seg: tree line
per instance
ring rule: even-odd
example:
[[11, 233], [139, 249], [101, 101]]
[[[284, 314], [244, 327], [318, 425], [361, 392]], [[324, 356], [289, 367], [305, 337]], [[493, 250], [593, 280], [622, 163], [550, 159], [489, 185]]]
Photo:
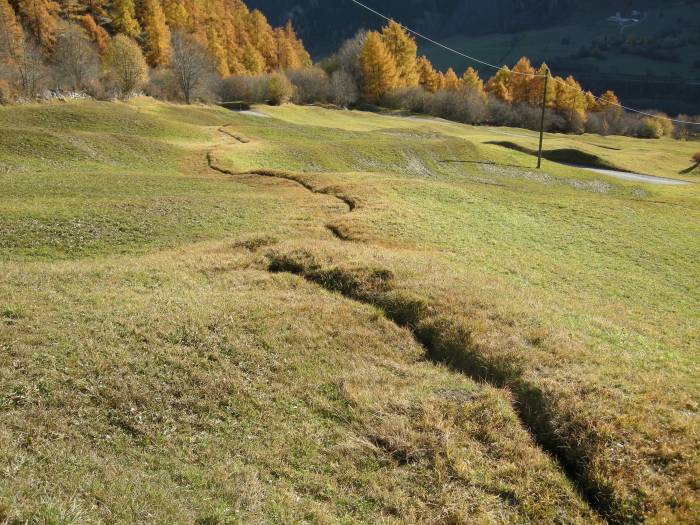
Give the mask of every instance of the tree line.
[[[249, 10], [241, 0], [59, 0], [0, 0], [0, 103], [17, 97], [32, 98], [43, 89], [87, 94], [96, 98], [125, 97], [140, 90], [159, 98], [189, 102], [196, 99], [224, 101], [326, 103], [344, 107], [377, 105], [423, 113], [472, 124], [486, 123], [539, 129], [542, 100], [546, 105], [545, 126], [550, 131], [625, 134], [649, 138], [672, 134], [680, 138], [697, 138], [697, 126], [673, 127], [667, 120], [626, 114], [614, 92], [608, 91], [597, 97], [582, 88], [574, 77], [553, 77], [546, 63], [536, 67], [524, 56], [511, 68], [504, 66], [486, 80], [471, 66], [459, 76], [451, 67], [445, 72], [436, 70], [427, 57], [418, 55], [415, 39], [399, 24], [392, 20], [379, 31], [360, 31], [331, 56], [315, 66], [290, 22], [274, 29], [259, 10]], [[550, 76], [544, 93], [544, 75]]]
[[283, 27], [273, 28], [259, 10], [249, 10], [241, 0], [59, 0], [0, 0], [0, 97], [21, 96], [30, 98], [45, 86], [77, 90], [96, 90], [98, 81], [112, 85], [123, 94], [144, 86], [149, 66], [156, 72], [156, 77], [163, 77], [162, 71], [180, 68], [185, 55], [190, 54], [188, 68], [198, 62], [198, 71], [205, 64], [220, 77], [235, 75], [256, 75], [274, 71], [299, 69], [311, 65], [311, 58], [289, 22]]

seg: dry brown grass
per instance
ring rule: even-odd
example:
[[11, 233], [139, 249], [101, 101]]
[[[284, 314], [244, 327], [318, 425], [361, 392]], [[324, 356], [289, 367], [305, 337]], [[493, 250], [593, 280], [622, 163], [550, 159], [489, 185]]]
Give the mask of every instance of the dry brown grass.
[[[561, 368], [565, 366], [564, 354], [576, 354], [577, 350], [568, 345], [558, 348], [549, 346], [563, 341], [553, 341], [540, 329], [535, 331], [535, 336], [522, 334], [514, 323], [482, 308], [475, 308], [464, 302], [464, 296], [424, 289], [420, 279], [415, 287], [395, 275], [407, 272], [407, 258], [356, 252], [356, 248], [326, 250], [297, 244], [268, 251], [270, 270], [291, 272], [354, 299], [380, 307], [388, 318], [412, 330], [415, 336], [426, 348], [431, 359], [446, 363], [475, 380], [484, 381], [498, 388], [506, 388], [513, 395], [517, 412], [525, 428], [530, 429], [536, 441], [559, 460], [560, 464], [579, 485], [599, 512], [609, 521], [624, 523], [640, 521], [652, 515], [663, 522], [665, 509], [672, 508], [676, 519], [690, 521], [695, 509], [694, 503], [695, 477], [694, 470], [683, 472], [675, 467], [686, 462], [692, 463], [695, 452], [690, 442], [665, 438], [665, 453], [644, 444], [648, 436], [630, 433], [623, 427], [625, 418], [602, 420], [598, 394], [586, 380], [561, 380]], [[662, 453], [670, 470], [659, 469]], [[666, 478], [673, 471], [674, 485], [669, 485]], [[368, 262], [379, 259], [381, 265]]]

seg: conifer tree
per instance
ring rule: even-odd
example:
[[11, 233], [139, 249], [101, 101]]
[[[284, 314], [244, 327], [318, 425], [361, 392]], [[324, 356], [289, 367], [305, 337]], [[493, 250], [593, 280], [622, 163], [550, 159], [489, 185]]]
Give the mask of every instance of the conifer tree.
[[110, 37], [106, 30], [97, 24], [92, 16], [88, 14], [82, 17], [81, 23], [87, 34], [91, 40], [97, 47], [99, 52], [102, 53], [106, 48], [109, 43]]
[[275, 38], [278, 51], [278, 55], [277, 64], [279, 69], [284, 70], [294, 70], [303, 67], [293, 43], [288, 38], [286, 33], [283, 29], [279, 28], [275, 30]]
[[585, 107], [587, 112], [590, 111], [595, 111], [597, 108], [597, 101], [595, 97], [591, 91], [587, 91], [585, 94]]
[[371, 102], [375, 102], [382, 96], [396, 88], [397, 84], [397, 73], [395, 64], [392, 56], [387, 49], [378, 32], [369, 32], [367, 35], [359, 57], [360, 67], [362, 74], [364, 96]]
[[595, 111], [611, 111], [621, 113], [622, 109], [620, 105], [620, 102], [616, 94], [613, 91], [609, 90], [604, 93], [600, 97], [596, 104]]
[[171, 51], [170, 32], [166, 24], [165, 17], [161, 6], [158, 0], [143, 0], [140, 9], [140, 17], [143, 34], [145, 53], [146, 60], [150, 66], [155, 67], [163, 66], [169, 63]]
[[181, 30], [186, 28], [188, 24], [188, 13], [183, 0], [163, 0], [163, 10], [168, 27], [172, 30]]
[[112, 26], [116, 31], [129, 37], [133, 38], [139, 35], [141, 31], [141, 27], [135, 17], [135, 11], [134, 0], [114, 0], [112, 4], [111, 14], [112, 18]]
[[533, 78], [530, 90], [529, 91], [529, 104], [535, 106], [541, 106], [543, 98], [544, 83], [544, 77], [550, 74], [550, 78], [547, 82], [547, 93], [545, 99], [545, 103], [546, 107], [551, 109], [555, 108], [557, 87], [556, 83], [551, 77], [551, 74], [549, 68], [545, 62], [536, 71], [535, 73], [538, 77]]
[[57, 14], [59, 9], [58, 4], [51, 0], [19, 0], [18, 5], [18, 9], [21, 16], [24, 21], [31, 30], [40, 46], [45, 50], [50, 51], [55, 41], [55, 37], [58, 20]]
[[60, 12], [63, 18], [74, 21], [80, 21], [87, 9], [87, 5], [79, 0], [61, 0], [59, 6], [60, 4]]
[[511, 103], [513, 100], [511, 90], [511, 78], [510, 69], [504, 65], [497, 72], [488, 82], [486, 86], [486, 90], [494, 95], [494, 96], [507, 103]]
[[461, 79], [461, 83], [464, 88], [476, 94], [484, 100], [486, 100], [487, 96], [484, 87], [484, 83], [474, 68], [468, 67]]
[[23, 51], [24, 34], [22, 28], [12, 8], [7, 0], [0, 0], [0, 63], [14, 64]]
[[436, 72], [428, 58], [425, 56], [421, 56], [417, 62], [417, 68], [419, 79], [419, 84], [427, 91], [434, 94], [440, 87], [440, 76], [438, 72]]
[[390, 20], [387, 26], [382, 29], [382, 41], [393, 58], [396, 68], [398, 79], [398, 87], [404, 87], [416, 86], [419, 82], [419, 74], [417, 68], [417, 46], [415, 40], [406, 32], [402, 26], [393, 20]]
[[242, 63], [248, 73], [255, 75], [260, 74], [265, 72], [265, 68], [266, 66], [264, 57], [261, 54], [253, 45], [249, 43], [245, 46], [242, 58]]
[[85, 3], [88, 13], [94, 17], [103, 17], [107, 15], [105, 7], [106, 0], [80, 0]]
[[302, 41], [298, 38], [290, 20], [287, 21], [284, 27], [284, 34], [288, 42], [290, 43], [296, 54], [301, 67], [308, 67], [312, 65], [311, 57], [304, 47]]
[[537, 91], [537, 84], [539, 84], [539, 79], [535, 78], [535, 71], [531, 64], [530, 60], [526, 57], [521, 57], [511, 71], [510, 80], [510, 92], [513, 103], [526, 103], [534, 105], [538, 104], [536, 100], [535, 92]]
[[210, 25], [206, 31], [206, 46], [214, 61], [216, 71], [220, 76], [225, 77], [230, 74], [229, 63], [228, 57], [225, 49], [221, 42], [221, 38], [213, 25]]
[[270, 25], [265, 17], [257, 8], [250, 13], [247, 26], [249, 38], [252, 44], [263, 59], [264, 63], [262, 73], [266, 69], [275, 69], [277, 66], [277, 49]]
[[586, 120], [586, 98], [584, 93], [582, 92], [581, 87], [571, 75], [565, 80], [556, 77], [557, 88], [556, 101], [556, 109], [565, 115], [571, 126], [574, 131], [582, 131]]
[[444, 75], [442, 83], [441, 89], [451, 91], [457, 91], [460, 86], [460, 81], [456, 74], [454, 70], [450, 67]]

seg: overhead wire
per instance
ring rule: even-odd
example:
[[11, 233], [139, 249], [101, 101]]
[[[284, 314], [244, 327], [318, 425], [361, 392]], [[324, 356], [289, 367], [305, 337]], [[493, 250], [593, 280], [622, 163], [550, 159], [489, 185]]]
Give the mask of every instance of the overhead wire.
[[[654, 114], [626, 106], [622, 104], [613, 102], [604, 98], [570, 85], [563, 79], [549, 75], [545, 75], [534, 73], [528, 73], [510, 70], [510, 74], [535, 78], [544, 78], [548, 76], [554, 81], [561, 85], [585, 95], [590, 95], [598, 102], [603, 101], [608, 105], [613, 105], [630, 112], [657, 119], [664, 120], [679, 124], [694, 125], [700, 126], [700, 122], [687, 121]], [[394, 21], [406, 31], [416, 36], [441, 48], [479, 64], [499, 71], [502, 67], [471, 56], [420, 33], [405, 25], [357, 0], [350, 0], [350, 1], [381, 18], [387, 21]]]

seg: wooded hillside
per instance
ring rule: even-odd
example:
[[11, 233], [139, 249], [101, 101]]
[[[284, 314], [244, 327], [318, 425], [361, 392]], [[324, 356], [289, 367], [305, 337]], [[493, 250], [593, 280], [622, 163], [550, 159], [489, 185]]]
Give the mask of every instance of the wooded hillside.
[[273, 28], [260, 10], [251, 10], [240, 0], [60, 0], [0, 0], [0, 49], [12, 47], [12, 42], [19, 40], [24, 29], [30, 39], [35, 39], [46, 56], [52, 52], [58, 34], [61, 20], [77, 22], [83, 26], [100, 50], [106, 47], [110, 35], [123, 34], [136, 40], [142, 47], [149, 65], [153, 67], [167, 65], [171, 57], [170, 31], [176, 30], [191, 34], [208, 49], [215, 60], [218, 73], [223, 76], [231, 74], [257, 74], [267, 71], [299, 68], [310, 64], [310, 58], [289, 22], [283, 27]]

